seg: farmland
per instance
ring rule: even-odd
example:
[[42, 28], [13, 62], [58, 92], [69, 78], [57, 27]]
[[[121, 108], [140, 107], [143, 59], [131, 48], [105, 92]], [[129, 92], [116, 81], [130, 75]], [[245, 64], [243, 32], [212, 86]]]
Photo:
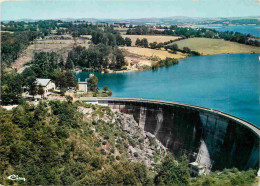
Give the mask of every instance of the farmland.
[[203, 55], [225, 54], [246, 53], [260, 53], [260, 51], [259, 47], [256, 47], [237, 43], [223, 40], [224, 39], [218, 39], [200, 38], [191, 38], [174, 42], [175, 43], [176, 43], [181, 50], [184, 47], [188, 47], [192, 50], [197, 51]]
[[179, 59], [181, 58], [185, 58], [186, 56], [185, 54], [181, 53], [178, 52], [177, 54], [173, 54], [168, 52], [164, 50], [159, 50], [147, 48], [133, 47], [121, 47], [121, 48], [126, 50], [131, 53], [142, 56], [150, 57], [152, 56], [156, 56], [162, 59], [165, 59], [166, 57]]
[[135, 43], [137, 38], [141, 39], [146, 38], [148, 41], [148, 43], [156, 42], [158, 43], [163, 42], [161, 43], [166, 42], [171, 40], [175, 40], [181, 37], [175, 36], [169, 36], [153, 35], [122, 35], [123, 38], [126, 38], [127, 37], [131, 39], [132, 41], [132, 46], [135, 46]]

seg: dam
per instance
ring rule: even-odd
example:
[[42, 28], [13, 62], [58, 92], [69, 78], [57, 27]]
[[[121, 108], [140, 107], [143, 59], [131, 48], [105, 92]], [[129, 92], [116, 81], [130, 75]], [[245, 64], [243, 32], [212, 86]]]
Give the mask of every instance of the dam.
[[81, 98], [80, 101], [108, 106], [121, 112], [132, 115], [142, 129], [152, 134], [177, 158], [185, 154], [190, 162], [196, 162], [207, 167], [210, 170], [222, 170], [225, 168], [237, 168], [240, 170], [247, 170], [251, 168], [259, 170], [259, 149], [260, 129], [254, 125], [246, 121], [231, 115], [216, 110], [190, 105], [173, 102], [130, 98]]

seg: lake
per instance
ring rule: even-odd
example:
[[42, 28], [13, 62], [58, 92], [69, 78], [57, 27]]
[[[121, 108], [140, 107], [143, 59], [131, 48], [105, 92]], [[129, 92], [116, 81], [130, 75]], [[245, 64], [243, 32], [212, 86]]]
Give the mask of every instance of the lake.
[[[260, 63], [258, 58], [259, 54], [225, 54], [223, 55], [200, 56], [181, 59], [179, 64], [168, 67], [164, 67], [154, 71], [145, 71], [107, 74], [95, 73], [99, 80], [99, 89], [106, 85], [113, 91], [113, 97], [119, 97], [142, 98], [172, 101], [190, 104], [216, 109], [240, 117], [253, 123], [260, 127]], [[89, 72], [82, 72], [75, 75], [82, 80], [88, 77]]]
[[256, 37], [260, 37], [260, 25], [234, 25], [230, 26], [223, 26], [215, 29], [218, 31], [222, 31], [220, 32], [227, 31], [240, 32], [244, 34], [251, 34], [251, 35]]

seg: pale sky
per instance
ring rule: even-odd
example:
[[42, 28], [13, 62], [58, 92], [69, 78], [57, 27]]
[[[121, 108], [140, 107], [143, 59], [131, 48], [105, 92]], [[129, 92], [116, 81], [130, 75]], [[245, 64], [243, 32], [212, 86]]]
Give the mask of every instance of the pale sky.
[[17, 1], [6, 1], [1, 3], [1, 20], [34, 19], [48, 19], [71, 18], [111, 18], [115, 19], [128, 18], [138, 18], [165, 17], [178, 16], [201, 17], [232, 17], [255, 16], [260, 16], [260, 0], [83, 0], [25, 0], [23, 1], [19, 0]]

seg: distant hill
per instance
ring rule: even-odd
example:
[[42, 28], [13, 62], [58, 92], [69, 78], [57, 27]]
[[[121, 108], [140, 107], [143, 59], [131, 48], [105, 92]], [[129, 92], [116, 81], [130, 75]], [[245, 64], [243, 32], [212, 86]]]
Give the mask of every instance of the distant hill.
[[[232, 17], [206, 18], [196, 17], [176, 16], [172, 16], [174, 17], [155, 18], [157, 17], [152, 18], [148, 18], [128, 19], [107, 19], [87, 18], [64, 18], [56, 19], [54, 20], [71, 21], [77, 21], [96, 22], [117, 23], [135, 24], [139, 25], [148, 24], [161, 24], [170, 25], [175, 24], [179, 25], [192, 24], [255, 24], [260, 25], [260, 16], [240, 17]], [[22, 19], [14, 21], [21, 21], [30, 22], [35, 21], [37, 20], [29, 19]], [[8, 22], [12, 20], [7, 20], [9, 21], [5, 21], [3, 22]]]

